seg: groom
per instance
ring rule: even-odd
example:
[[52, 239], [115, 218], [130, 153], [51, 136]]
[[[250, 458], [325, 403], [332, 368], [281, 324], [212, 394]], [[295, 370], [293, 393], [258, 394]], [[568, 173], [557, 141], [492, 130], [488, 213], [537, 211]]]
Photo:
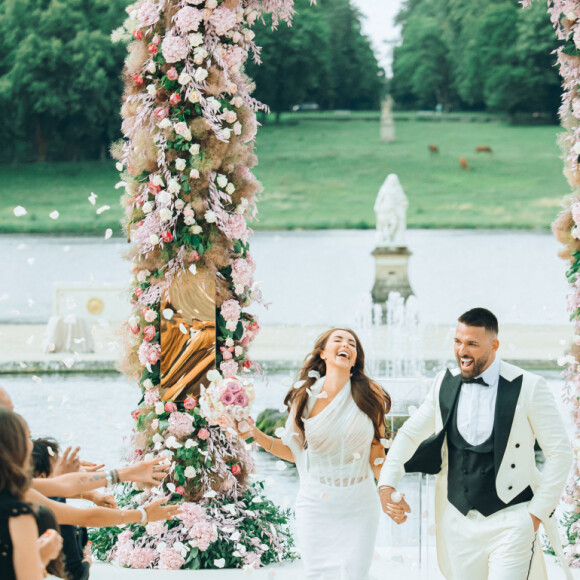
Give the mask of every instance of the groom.
[[[453, 346], [460, 370], [442, 372], [437, 376], [425, 401], [399, 431], [381, 471], [379, 489], [383, 510], [398, 523], [402, 523], [410, 509], [404, 500], [396, 504], [391, 497], [405, 471], [436, 474], [436, 511], [438, 564], [444, 577], [455, 580], [516, 580], [547, 578], [536, 531], [542, 523], [555, 550], [564, 563], [554, 514], [572, 463], [570, 444], [553, 397], [543, 378], [501, 361], [496, 355], [499, 346], [497, 318], [490, 311], [477, 307], [459, 317]], [[534, 447], [537, 440], [546, 458], [542, 473], [536, 469]], [[568, 568], [563, 564], [567, 578], [571, 578]]]

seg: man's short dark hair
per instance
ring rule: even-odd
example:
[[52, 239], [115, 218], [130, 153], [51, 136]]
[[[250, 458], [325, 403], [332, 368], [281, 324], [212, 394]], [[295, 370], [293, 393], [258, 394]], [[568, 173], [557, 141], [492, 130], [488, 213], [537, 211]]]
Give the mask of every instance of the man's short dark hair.
[[498, 321], [495, 315], [490, 311], [484, 308], [474, 308], [462, 314], [458, 319], [458, 322], [462, 323], [468, 326], [483, 327], [488, 331], [497, 335], [499, 330]]
[[49, 438], [38, 438], [33, 441], [32, 460], [34, 476], [39, 477], [43, 476], [50, 477], [52, 466], [51, 457], [56, 457], [59, 452], [59, 446], [56, 440]]

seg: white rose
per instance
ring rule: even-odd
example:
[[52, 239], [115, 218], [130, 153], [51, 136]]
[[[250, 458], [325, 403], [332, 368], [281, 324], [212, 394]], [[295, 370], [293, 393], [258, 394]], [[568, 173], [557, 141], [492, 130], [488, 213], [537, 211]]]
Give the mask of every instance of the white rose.
[[174, 452], [168, 449], [164, 449], [166, 450], [161, 451], [159, 455], [162, 457], [163, 457], [168, 460], [172, 460], [173, 456], [174, 456]]
[[152, 203], [148, 201], [143, 204], [142, 209], [145, 214], [149, 214], [153, 209], [153, 205]]
[[255, 33], [251, 30], [249, 29], [245, 29], [243, 33], [246, 40], [247, 41], [249, 42], [250, 41], [255, 37]]
[[150, 96], [155, 96], [157, 91], [156, 86], [153, 84], [149, 84], [147, 87], [147, 91]]
[[221, 174], [218, 174], [216, 181], [219, 187], [223, 188], [227, 185], [228, 181], [225, 175]]
[[194, 50], [194, 54], [197, 56], [202, 56], [200, 57], [205, 58], [208, 56], [208, 52], [202, 45]]
[[[157, 314], [155, 311], [148, 309], [145, 313], [144, 317], [147, 322], [152, 322], [157, 318]], [[149, 378], [147, 380], [151, 382]]]
[[234, 290], [235, 294], [240, 295], [242, 295], [244, 292], [245, 287], [241, 284], [236, 284]]
[[178, 198], [175, 202], [175, 208], [178, 210], [182, 210], [185, 204], [185, 202], [181, 199]]
[[200, 176], [199, 171], [196, 169], [192, 169], [190, 172], [189, 177], [193, 179], [198, 179]]
[[226, 86], [226, 90], [231, 94], [233, 94], [237, 92], [237, 85], [234, 83], [228, 82]]
[[178, 158], [175, 164], [178, 171], [182, 171], [184, 170], [186, 166], [186, 162], [185, 159], [181, 158]]
[[193, 216], [187, 215], [184, 219], [184, 223], [187, 225], [191, 225], [195, 224], [195, 220]]
[[162, 208], [159, 213], [160, 219], [162, 222], [166, 222], [170, 220], [174, 216], [169, 208]]
[[195, 55], [194, 58], [194, 63], [200, 66], [203, 64], [204, 60], [200, 55]]
[[192, 90], [187, 97], [190, 102], [194, 103], [198, 103], [200, 100], [200, 95], [198, 91], [194, 90]]
[[165, 118], [158, 124], [159, 128], [164, 129], [166, 129], [172, 127], [172, 123], [170, 119], [169, 118]]
[[143, 387], [147, 390], [153, 388], [153, 381], [152, 383], [151, 379], [145, 379], [143, 382]]
[[184, 475], [188, 478], [194, 478], [196, 474], [196, 471], [194, 467], [193, 466], [189, 466], [185, 468]]
[[240, 122], [236, 122], [233, 127], [233, 131], [235, 135], [241, 135], [242, 131], [242, 126]]
[[221, 108], [221, 103], [214, 97], [208, 97], [207, 99], [207, 103], [210, 108], [215, 111], [219, 111]]
[[184, 72], [182, 72], [178, 78], [178, 83], [182, 85], [185, 85], [191, 82], [192, 78], [191, 77], [188, 73]]
[[229, 123], [233, 123], [237, 120], [237, 116], [235, 112], [230, 110], [226, 110], [225, 112], [224, 110], [224, 116], [225, 120]]
[[169, 203], [171, 200], [171, 195], [168, 191], [164, 190], [162, 190], [157, 194], [156, 198], [159, 203], [164, 204]]
[[171, 179], [168, 183], [168, 191], [173, 194], [178, 194], [181, 189], [181, 188], [177, 180], [173, 179]]
[[242, 355], [244, 351], [243, 347], [238, 345], [239, 346], [236, 346], [234, 351], [236, 356], [238, 357]]
[[235, 188], [234, 184], [230, 182], [231, 183], [228, 183], [225, 189], [226, 192], [230, 195], [234, 194]]
[[162, 187], [164, 186], [164, 182], [160, 175], [159, 174], [155, 174], [152, 180], [151, 180], [153, 184]]
[[241, 34], [237, 31], [233, 33], [232, 40], [236, 45], [241, 39]]
[[156, 66], [153, 60], [151, 60], [148, 65], [146, 69], [147, 71], [148, 72], [152, 74], [156, 72]]
[[217, 0], [207, 0], [206, 3], [206, 8], [210, 9], [211, 10], [215, 9], [217, 6]]
[[216, 213], [211, 210], [207, 210], [204, 215], [206, 222], [211, 223], [215, 223], [216, 221]]
[[183, 137], [186, 141], [190, 141], [192, 139], [192, 135], [190, 130], [185, 122], [180, 122], [175, 124], [174, 129], [177, 134]]
[[200, 233], [203, 231], [200, 225], [195, 225], [194, 226], [190, 228], [191, 233], [195, 235], [201, 234]]
[[230, 128], [224, 128], [223, 130], [222, 128], [221, 134], [225, 139], [229, 140], [232, 132]]
[[240, 107], [242, 106], [244, 102], [242, 98], [240, 96], [236, 96], [229, 102], [235, 107]]
[[576, 142], [573, 147], [573, 151], [577, 154], [580, 155], [580, 142]]
[[199, 154], [200, 150], [200, 144], [194, 144], [190, 146], [189, 151], [190, 155], [194, 156]]
[[151, 234], [149, 238], [149, 242], [153, 245], [158, 245], [160, 241], [159, 237], [155, 234]]
[[189, 41], [192, 46], [196, 47], [201, 45], [204, 41], [203, 34], [200, 32], [196, 32], [198, 33], [193, 33], [189, 35]]
[[208, 75], [208, 71], [206, 69], [199, 67], [201, 68], [197, 68], [194, 74], [194, 78], [197, 82], [201, 82], [205, 80], [206, 79]]
[[140, 282], [145, 282], [148, 276], [150, 275], [150, 271], [146, 270], [141, 270], [137, 275], [137, 280]]

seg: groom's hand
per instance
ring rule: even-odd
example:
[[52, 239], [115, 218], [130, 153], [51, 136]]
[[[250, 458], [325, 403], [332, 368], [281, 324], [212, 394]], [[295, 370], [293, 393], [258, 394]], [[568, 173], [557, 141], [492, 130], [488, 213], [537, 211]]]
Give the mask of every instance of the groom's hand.
[[394, 521], [398, 524], [404, 523], [407, 519], [407, 513], [411, 513], [410, 507], [405, 500], [402, 494], [400, 501], [396, 502], [393, 501], [392, 496], [396, 491], [393, 487], [381, 486], [379, 489], [379, 495], [383, 511]]

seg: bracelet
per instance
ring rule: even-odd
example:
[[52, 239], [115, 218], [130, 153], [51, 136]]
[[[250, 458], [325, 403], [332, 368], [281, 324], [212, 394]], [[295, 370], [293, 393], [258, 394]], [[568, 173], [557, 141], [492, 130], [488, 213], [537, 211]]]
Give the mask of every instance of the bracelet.
[[269, 449], [267, 449], [267, 452], [271, 452], [273, 448], [274, 442], [274, 437], [270, 436], [271, 444]]
[[113, 479], [113, 483], [116, 484], [120, 483], [120, 477], [117, 469], [113, 469], [115, 470], [112, 470]]
[[112, 470], [110, 470], [106, 472], [106, 481], [107, 487], [112, 487], [113, 483], [113, 475]]
[[382, 491], [389, 489], [393, 491], [397, 491], [392, 486], [382, 485], [378, 487], [378, 491], [379, 495]]
[[144, 507], [143, 506], [139, 506], [136, 508], [141, 514], [141, 519], [139, 523], [143, 523], [147, 522], [147, 513]]

